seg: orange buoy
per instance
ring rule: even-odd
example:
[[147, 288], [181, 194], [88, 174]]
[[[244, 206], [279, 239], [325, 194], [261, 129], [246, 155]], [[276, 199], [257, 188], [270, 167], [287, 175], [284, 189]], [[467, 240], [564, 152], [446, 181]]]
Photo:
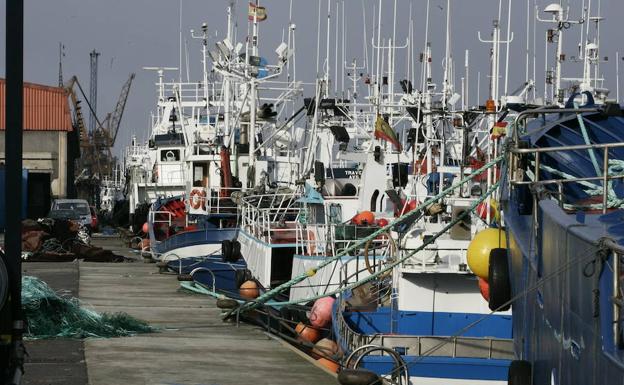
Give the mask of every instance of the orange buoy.
[[317, 342], [320, 338], [320, 331], [313, 327], [306, 325], [300, 321], [294, 330], [298, 336], [297, 338], [300, 340], [305, 341], [312, 343]]
[[258, 285], [255, 281], [251, 280], [249, 280], [242, 283], [239, 288], [239, 293], [242, 298], [249, 299], [254, 299], [258, 297], [260, 293], [259, 294], [259, 289]]
[[142, 232], [146, 234], [147, 234], [149, 230], [149, 226], [147, 222], [145, 222], [142, 226]]
[[142, 239], [140, 244], [141, 250], [149, 250], [150, 248], [150, 240], [148, 239]]
[[384, 227], [388, 225], [389, 223], [389, 221], [385, 218], [381, 218], [377, 220], [376, 223], [379, 227]]
[[340, 368], [340, 365], [336, 362], [332, 360], [325, 358], [319, 358], [317, 361], [318, 363], [328, 370], [333, 373], [337, 373]]
[[478, 277], [478, 283], [481, 294], [485, 300], [489, 302], [489, 296], [490, 298], [489, 289], [489, 285], [488, 281], [480, 277]]
[[309, 318], [310, 321], [310, 325], [316, 328], [322, 328], [327, 326], [331, 322], [332, 316], [332, 308], [334, 304], [335, 299], [331, 297], [324, 297], [316, 300], [311, 310]]
[[370, 225], [374, 223], [375, 222], [375, 218], [374, 214], [370, 211], [362, 211], [354, 216], [352, 220], [352, 223], [358, 225]]
[[312, 354], [315, 358], [328, 357], [335, 357], [338, 355], [339, 351], [338, 345], [332, 340], [327, 338], [323, 338], [317, 342], [312, 350]]

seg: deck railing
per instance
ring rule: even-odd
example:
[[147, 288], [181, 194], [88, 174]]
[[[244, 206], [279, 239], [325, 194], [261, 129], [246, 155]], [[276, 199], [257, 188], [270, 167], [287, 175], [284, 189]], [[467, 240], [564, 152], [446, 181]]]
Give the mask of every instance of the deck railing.
[[299, 196], [295, 193], [280, 193], [250, 196], [246, 196], [242, 200], [241, 220], [242, 228], [260, 241], [270, 244], [285, 243], [296, 243], [296, 223], [298, 222], [301, 211], [301, 206], [295, 201]]
[[339, 336], [343, 345], [350, 352], [363, 345], [375, 345], [389, 348], [399, 352], [403, 355], [422, 357], [429, 356], [439, 357], [497, 359], [514, 359], [513, 340], [504, 338], [449, 336], [387, 334], [382, 333], [367, 335], [354, 331], [343, 316], [344, 305], [341, 301], [336, 308], [335, 318], [339, 321], [337, 325]]

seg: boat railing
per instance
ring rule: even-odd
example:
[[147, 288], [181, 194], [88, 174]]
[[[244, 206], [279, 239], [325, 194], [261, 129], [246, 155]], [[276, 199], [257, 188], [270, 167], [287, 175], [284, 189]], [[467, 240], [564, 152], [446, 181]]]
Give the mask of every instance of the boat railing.
[[[154, 225], [158, 223], [166, 223], [170, 228], [172, 221], [172, 213], [168, 211], [149, 211], [150, 221], [150, 222], [154, 224]], [[165, 219], [158, 219], [157, 216], [159, 215], [163, 215], [167, 218]]]
[[603, 244], [606, 248], [608, 252], [612, 254], [612, 283], [612, 287], [613, 295], [611, 296], [612, 308], [612, 333], [613, 345], [622, 351], [622, 343], [624, 323], [624, 246], [609, 239], [603, 239]]
[[[336, 255], [354, 244], [378, 229], [378, 227], [358, 226], [350, 224], [341, 223], [335, 224], [309, 224], [297, 222], [297, 254], [303, 255], [330, 256]], [[387, 234], [383, 234], [349, 254], [350, 256], [363, 253], [368, 253], [372, 261], [376, 261], [380, 259], [384, 259], [393, 252], [391, 243]]]
[[241, 216], [242, 228], [258, 239], [269, 244], [290, 244], [296, 242], [296, 223], [298, 222], [301, 209], [299, 205], [296, 201], [297, 195], [293, 193], [276, 193], [251, 196], [247, 196], [242, 199], [241, 209]]
[[442, 357], [465, 358], [498, 359], [514, 359], [513, 339], [486, 337], [443, 336], [427, 335], [411, 335], [392, 333], [365, 334], [355, 331], [347, 322], [343, 314], [344, 306], [339, 302], [335, 315], [337, 322], [338, 334], [344, 347], [350, 352], [364, 345], [375, 345], [389, 348], [399, 352], [403, 355], [422, 357]]
[[[514, 148], [510, 149], [511, 157], [509, 164], [509, 182], [511, 186], [515, 186], [530, 185], [535, 187], [542, 186], [555, 185], [557, 189], [558, 201], [562, 207], [566, 204], [563, 189], [564, 185], [572, 183], [580, 184], [585, 186], [592, 185], [597, 186], [596, 182], [602, 182], [602, 199], [600, 205], [603, 213], [606, 213], [609, 206], [610, 193], [609, 182], [615, 179], [624, 179], [624, 170], [619, 174], [613, 175], [609, 172], [610, 158], [609, 151], [613, 149], [624, 147], [624, 142], [617, 143], [606, 143], [535, 148]], [[540, 171], [548, 168], [541, 163], [544, 154], [577, 152], [575, 151], [591, 151], [593, 155], [597, 152], [602, 154], [602, 175], [598, 175], [589, 177], [577, 177], [553, 170], [563, 176], [560, 178], [542, 180]], [[526, 155], [531, 155], [533, 158], [529, 164], [526, 159]], [[534, 205], [537, 205], [537, 198], [534, 193]], [[525, 171], [530, 178], [524, 179]], [[526, 162], [526, 171], [521, 165]]]
[[[243, 188], [235, 187], [214, 187], [202, 189], [199, 196], [195, 197], [190, 197], [189, 202], [190, 204], [194, 204], [207, 214], [232, 214], [237, 212], [237, 208], [232, 199], [232, 194], [236, 192], [241, 192]], [[194, 191], [199, 188], [193, 188], [191, 191], [192, 196]]]
[[[163, 90], [165, 95], [179, 95], [181, 103], [188, 102], [194, 102], [199, 103], [204, 102], [205, 92], [203, 82], [167, 82], [163, 84]], [[208, 87], [207, 92], [209, 101], [214, 101], [220, 98], [221, 83], [210, 82], [207, 86]]]

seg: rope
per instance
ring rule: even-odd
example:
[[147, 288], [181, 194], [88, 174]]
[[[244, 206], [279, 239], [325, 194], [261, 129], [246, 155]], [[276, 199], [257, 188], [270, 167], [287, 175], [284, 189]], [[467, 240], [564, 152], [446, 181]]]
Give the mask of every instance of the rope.
[[[595, 253], [605, 249], [604, 242], [599, 242], [598, 247], [589, 247], [579, 256], [573, 258], [549, 274], [541, 278], [531, 286], [516, 295], [496, 309], [484, 314], [480, 317], [452, 335], [444, 338], [437, 344], [433, 346], [424, 352], [414, 360], [408, 363], [407, 366], [415, 365], [448, 343], [452, 343], [454, 338], [461, 336], [481, 322], [507, 306], [524, 297], [543, 286], [547, 282], [555, 278], [569, 269], [591, 258], [595, 259]], [[392, 375], [398, 368], [391, 371], [388, 375]], [[373, 385], [372, 383], [366, 385]]]
[[[575, 114], [581, 130], [581, 132], [586, 145], [591, 145], [587, 130], [584, 123], [583, 119], [580, 113]], [[593, 149], [589, 148], [588, 150], [590, 158], [592, 162], [597, 175], [601, 177], [601, 172]], [[574, 108], [577, 109], [579, 108], [578, 104], [574, 101]]]
[[[429, 238], [420, 246], [405, 256], [389, 264], [385, 267], [367, 277], [338, 289], [319, 295], [294, 301], [272, 302], [271, 304], [275, 306], [280, 306], [292, 304], [309, 302], [321, 298], [341, 293], [359, 286], [384, 274], [425, 248], [458, 223], [488, 197], [498, 188], [500, 181], [493, 185], [478, 199], [472, 204], [469, 210], [465, 210], [436, 234]], [[308, 273], [300, 275], [260, 296], [254, 302], [249, 302], [234, 310], [238, 312], [254, 309], [281, 292], [310, 276], [308, 271]], [[390, 224], [382, 228], [371, 235], [376, 237], [382, 230], [384, 231], [408, 217], [417, 210], [414, 210], [404, 216], [397, 219]], [[472, 173], [471, 175], [482, 172], [485, 167], [490, 167], [501, 160], [500, 156], [480, 169]], [[334, 257], [327, 260], [318, 265], [314, 270], [314, 275], [318, 269], [326, 266], [337, 259]], [[442, 192], [446, 193], [466, 182], [462, 181], [455, 186], [452, 186]], [[370, 236], [357, 242], [355, 246], [361, 246], [364, 242], [368, 242]], [[439, 198], [435, 197], [425, 202], [426, 205]], [[352, 247], [345, 249], [348, 251]]]

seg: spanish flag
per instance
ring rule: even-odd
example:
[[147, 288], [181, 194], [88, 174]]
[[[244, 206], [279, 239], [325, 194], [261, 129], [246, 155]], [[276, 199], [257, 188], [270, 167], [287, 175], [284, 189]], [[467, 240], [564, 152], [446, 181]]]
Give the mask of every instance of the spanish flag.
[[251, 21], [255, 20], [254, 19], [254, 15], [256, 17], [257, 21], [262, 21], [266, 20], [268, 16], [267, 17], [266, 8], [262, 7], [250, 2], [249, 5], [248, 14], [248, 19]]
[[396, 133], [384, 119], [381, 115], [377, 115], [374, 134], [375, 138], [385, 140], [393, 144], [394, 146], [399, 152], [403, 150], [400, 142]]

